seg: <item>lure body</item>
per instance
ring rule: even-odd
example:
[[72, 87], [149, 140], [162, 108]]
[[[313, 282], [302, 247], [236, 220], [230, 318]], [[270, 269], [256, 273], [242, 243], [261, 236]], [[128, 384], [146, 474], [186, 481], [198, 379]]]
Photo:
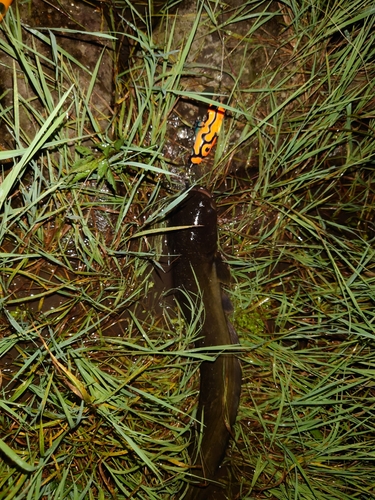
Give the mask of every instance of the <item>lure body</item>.
[[209, 192], [201, 188], [193, 188], [182, 203], [176, 208], [171, 217], [170, 226], [193, 226], [188, 229], [177, 230], [170, 233], [169, 247], [173, 255], [178, 255], [172, 269], [177, 298], [188, 322], [192, 322], [192, 312], [186, 294], [190, 296], [192, 303], [201, 296], [204, 307], [204, 317], [200, 337], [196, 342], [196, 347], [205, 347], [212, 356], [216, 357], [215, 361], [203, 361], [200, 367], [200, 390], [197, 419], [202, 424], [197, 430], [197, 435], [191, 457], [194, 468], [192, 472], [201, 479], [191, 485], [185, 498], [189, 500], [201, 500], [207, 498], [207, 480], [213, 480], [225, 454], [238, 409], [241, 387], [241, 369], [239, 361], [235, 355], [227, 352], [217, 354], [217, 350], [210, 351], [210, 347], [239, 343], [236, 332], [227, 319], [226, 313], [230, 300], [222, 294], [221, 282], [227, 282], [229, 272], [217, 252], [217, 213], [215, 204]]
[[3, 19], [8, 9], [12, 2], [12, 0], [0, 0], [0, 23]]
[[210, 106], [207, 112], [207, 119], [202, 123], [198, 125], [196, 136], [193, 148], [193, 152], [190, 158], [191, 164], [196, 165], [200, 164], [206, 156], [207, 157], [216, 143], [219, 132], [220, 131], [225, 114], [225, 108]]

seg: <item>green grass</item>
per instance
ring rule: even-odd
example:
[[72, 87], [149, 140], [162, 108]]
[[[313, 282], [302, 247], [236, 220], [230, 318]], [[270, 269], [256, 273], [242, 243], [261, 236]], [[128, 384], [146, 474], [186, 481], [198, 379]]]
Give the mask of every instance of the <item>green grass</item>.
[[[196, 7], [202, 15], [163, 8], [153, 32], [148, 16], [136, 5], [123, 21], [126, 4], [119, 1], [107, 7], [110, 30], [92, 35], [109, 45], [91, 71], [62, 46], [58, 30], [29, 29], [22, 21], [23, 12], [13, 5], [0, 27], [0, 69], [13, 76], [13, 88], [1, 89], [0, 124], [14, 139], [0, 142], [1, 187], [0, 262], [0, 363], [2, 379], [0, 405], [0, 499], [47, 498], [180, 498], [189, 477], [189, 438], [197, 400], [199, 355], [192, 347], [200, 311], [194, 324], [185, 326], [179, 310], [154, 285], [152, 269], [161, 269], [166, 215], [179, 201], [192, 141], [191, 131], [199, 108], [228, 95], [226, 119], [216, 149], [202, 169], [198, 182], [214, 191], [219, 209], [219, 246], [231, 268], [233, 283], [228, 289], [235, 311], [232, 318], [242, 345], [243, 388], [234, 441], [228, 454], [228, 498], [368, 499], [374, 497], [374, 295], [374, 126], [375, 38], [373, 5], [367, 0], [332, 2], [291, 2], [284, 4], [250, 1], [238, 7], [203, 1]], [[115, 38], [121, 34], [132, 41], [130, 64], [115, 75], [114, 101], [103, 108], [98, 103], [99, 69], [112, 58]]]

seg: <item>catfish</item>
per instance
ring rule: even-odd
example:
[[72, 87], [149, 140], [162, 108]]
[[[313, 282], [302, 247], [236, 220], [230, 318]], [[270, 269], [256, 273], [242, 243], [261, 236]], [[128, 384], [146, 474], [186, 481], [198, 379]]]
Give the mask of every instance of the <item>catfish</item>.
[[216, 205], [209, 191], [200, 187], [194, 187], [188, 192], [186, 197], [171, 214], [169, 227], [190, 226], [169, 232], [169, 248], [174, 260], [172, 267], [172, 277], [175, 294], [186, 320], [190, 323], [193, 319], [191, 306], [198, 298], [203, 301], [204, 311], [199, 338], [195, 342], [196, 347], [205, 348], [205, 352], [215, 357], [215, 361], [203, 361], [200, 366], [200, 388], [197, 419], [196, 437], [191, 455], [194, 473], [199, 478], [197, 482], [190, 485], [185, 498], [189, 500], [207, 498], [209, 483], [213, 480], [224, 457], [236, 418], [239, 404], [241, 388], [241, 369], [239, 359], [230, 351], [210, 350], [210, 347], [239, 344], [237, 334], [227, 318], [231, 305], [228, 297], [223, 294], [221, 283], [229, 280], [230, 274], [218, 251], [217, 214]]

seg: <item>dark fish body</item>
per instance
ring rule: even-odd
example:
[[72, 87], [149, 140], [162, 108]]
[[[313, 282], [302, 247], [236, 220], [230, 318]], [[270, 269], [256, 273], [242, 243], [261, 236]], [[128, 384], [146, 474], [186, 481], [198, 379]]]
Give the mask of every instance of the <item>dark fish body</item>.
[[[191, 321], [191, 308], [185, 294], [178, 290], [182, 290], [188, 293], [194, 304], [196, 296], [200, 292], [203, 302], [204, 308], [204, 319], [200, 336], [196, 343], [196, 347], [204, 347], [215, 356], [217, 351], [210, 351], [209, 347], [226, 345], [238, 343], [238, 338], [232, 326], [228, 323], [225, 310], [225, 302], [221, 288], [221, 282], [227, 279], [229, 273], [217, 252], [217, 213], [215, 204], [209, 192], [202, 188], [193, 188], [173, 213], [170, 220], [170, 226], [194, 226], [190, 228], [173, 231], [169, 241], [170, 251], [175, 257], [172, 269], [174, 286], [177, 290], [176, 295], [187, 320]], [[231, 353], [218, 354], [214, 362], [202, 362], [200, 369], [200, 392], [197, 419], [202, 422], [199, 453], [196, 445], [192, 457], [192, 464], [198, 467], [192, 471], [203, 479], [195, 485], [191, 485], [186, 499], [206, 499], [205, 479], [213, 479], [223, 459], [229, 441], [231, 429], [235, 422], [239, 403], [241, 384], [241, 370], [239, 360]]]

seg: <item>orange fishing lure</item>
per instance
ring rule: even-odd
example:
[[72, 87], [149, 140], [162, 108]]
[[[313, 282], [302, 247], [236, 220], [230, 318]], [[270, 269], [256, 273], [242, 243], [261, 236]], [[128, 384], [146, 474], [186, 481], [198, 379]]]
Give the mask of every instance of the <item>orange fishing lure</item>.
[[0, 22], [2, 21], [8, 9], [12, 2], [12, 0], [0, 0]]
[[221, 128], [225, 113], [225, 108], [210, 106], [207, 112], [207, 118], [202, 124], [198, 126], [198, 130], [196, 136], [192, 154], [190, 158], [190, 162], [195, 165], [197, 165], [201, 163], [205, 157], [207, 157], [214, 146], [217, 140], [218, 135]]

